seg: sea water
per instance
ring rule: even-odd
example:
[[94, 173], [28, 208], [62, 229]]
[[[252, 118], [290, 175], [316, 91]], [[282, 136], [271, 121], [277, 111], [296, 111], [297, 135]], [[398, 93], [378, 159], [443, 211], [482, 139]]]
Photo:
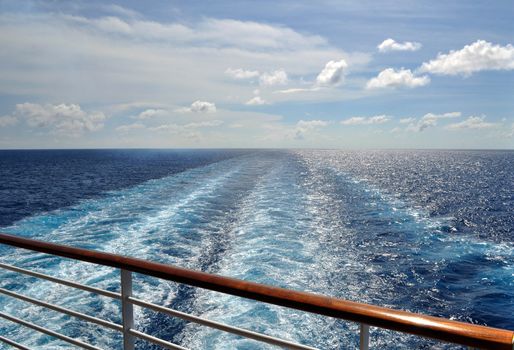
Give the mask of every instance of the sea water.
[[[100, 151], [0, 151], [0, 231], [41, 240], [136, 257], [267, 284], [496, 327], [514, 329], [514, 151], [350, 151], [328, 150], [108, 150]], [[206, 318], [325, 349], [354, 348], [358, 341], [358, 324], [351, 323], [220, 294], [135, 274], [134, 292], [137, 297]], [[135, 307], [136, 325], [140, 330], [193, 349], [266, 349], [274, 347]], [[118, 301], [6, 271], [0, 271], [0, 287], [119, 323], [121, 313]], [[119, 270], [1, 246], [0, 261], [109, 290], [119, 291]], [[120, 334], [55, 312], [1, 296], [0, 310], [104, 348], [120, 349]], [[449, 345], [372, 327], [371, 342], [375, 348], [449, 348]], [[0, 333], [31, 347], [48, 349], [67, 349], [69, 345], [2, 320]], [[158, 349], [153, 345], [139, 340], [138, 349]]]

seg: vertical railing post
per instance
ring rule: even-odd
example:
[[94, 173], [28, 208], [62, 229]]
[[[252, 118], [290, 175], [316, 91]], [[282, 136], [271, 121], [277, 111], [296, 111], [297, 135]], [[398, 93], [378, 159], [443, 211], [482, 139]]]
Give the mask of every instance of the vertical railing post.
[[361, 323], [360, 326], [360, 350], [369, 350], [369, 325], [368, 325]]
[[122, 311], [123, 333], [123, 350], [134, 350], [134, 337], [128, 332], [134, 326], [133, 305], [128, 301], [128, 297], [132, 296], [132, 275], [131, 271], [121, 269], [121, 293]]

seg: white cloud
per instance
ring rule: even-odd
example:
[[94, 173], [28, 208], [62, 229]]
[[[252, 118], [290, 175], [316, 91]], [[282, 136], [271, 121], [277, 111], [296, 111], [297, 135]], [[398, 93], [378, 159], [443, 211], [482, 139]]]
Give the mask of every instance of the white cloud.
[[416, 42], [408, 42], [408, 41], [401, 43], [399, 43], [394, 40], [390, 38], [389, 38], [385, 40], [379, 45], [377, 47], [380, 52], [399, 51], [414, 51], [419, 50], [422, 46], [420, 43]]
[[252, 98], [245, 103], [247, 105], [262, 105], [269, 104], [268, 102], [259, 96], [256, 96]]
[[166, 132], [173, 133], [179, 133], [183, 131], [184, 129], [182, 126], [174, 123], [168, 123], [170, 124], [165, 124], [154, 127], [148, 128], [152, 131]]
[[160, 109], [148, 109], [143, 111], [136, 117], [139, 119], [148, 119], [159, 116], [166, 115], [168, 112], [166, 110]]
[[391, 119], [388, 116], [384, 115], [376, 115], [378, 116], [368, 117], [352, 117], [348, 119], [341, 121], [340, 124], [345, 125], [365, 125], [378, 124], [382, 124], [387, 122]]
[[135, 18], [140, 17], [139, 13], [135, 11], [125, 7], [113, 4], [108, 4], [110, 5], [101, 5], [100, 8], [110, 13], [116, 14], [125, 17], [131, 18]]
[[450, 113], [439, 114], [427, 113], [416, 122], [411, 123], [407, 128], [408, 132], [409, 131], [421, 132], [430, 127], [437, 126], [439, 120], [457, 118], [461, 116], [461, 112], [448, 112]]
[[430, 82], [430, 78], [427, 76], [416, 76], [412, 73], [410, 69], [401, 69], [396, 71], [392, 68], [388, 68], [380, 72], [377, 77], [373, 78], [369, 80], [366, 86], [367, 89], [374, 89], [391, 87], [393, 88], [405, 86], [406, 87], [412, 88], [426, 85]]
[[129, 132], [133, 130], [144, 129], [145, 127], [146, 126], [140, 123], [132, 123], [134, 124], [122, 125], [116, 128], [117, 131], [125, 133]]
[[339, 85], [343, 82], [346, 71], [345, 71], [348, 66], [347, 62], [343, 59], [337, 61], [332, 60], [326, 63], [324, 68], [322, 70], [317, 76], [315, 81], [310, 87], [302, 88], [292, 88], [281, 90], [274, 91], [275, 93], [286, 94], [293, 94], [301, 92], [309, 92], [318, 91], [322, 88], [327, 87], [334, 87]]
[[281, 90], [274, 91], [274, 93], [287, 94], [292, 94], [300, 92], [308, 92], [317, 91], [321, 89], [318, 87], [313, 87], [311, 88], [293, 88]]
[[[5, 73], [0, 76], [0, 93], [28, 96], [37, 96], [39, 100], [54, 101], [73, 101], [80, 104], [95, 102], [99, 105], [120, 104], [142, 101], [153, 102], [146, 108], [157, 108], [160, 104], [171, 105], [186, 105], [192, 96], [201, 96], [204, 100], [220, 103], [233, 103], [236, 98], [250, 92], [255, 86], [241, 86], [230, 81], [224, 73], [229, 67], [246, 71], [258, 71], [260, 75], [254, 78], [254, 82], [258, 82], [261, 75], [267, 72], [268, 78], [279, 68], [284, 67], [288, 80], [292, 77], [312, 75], [333, 57], [342, 57], [357, 70], [370, 60], [370, 54], [356, 53], [349, 54], [332, 45], [320, 36], [297, 32], [285, 26], [243, 21], [219, 20], [203, 17], [197, 21], [191, 22], [182, 21], [160, 22], [144, 20], [142, 16], [127, 18], [123, 16], [99, 17], [82, 17], [56, 13], [27, 13], [0, 13], [0, 42], [1, 51], [0, 70]], [[269, 102], [297, 99], [294, 95], [270, 95]], [[325, 93], [318, 98], [334, 100], [341, 97]]]
[[229, 68], [224, 72], [232, 78], [238, 80], [246, 80], [256, 78], [258, 78], [259, 83], [261, 86], [265, 86], [284, 85], [288, 83], [288, 77], [286, 72], [282, 69], [266, 72], [261, 73], [257, 70], [246, 70], [239, 68], [235, 69]]
[[229, 68], [225, 70], [225, 74], [229, 76], [234, 79], [241, 80], [256, 78], [260, 75], [259, 71], [255, 70], [246, 70], [239, 68], [235, 69]]
[[193, 102], [190, 107], [186, 107], [177, 109], [176, 111], [179, 112], [185, 113], [189, 112], [194, 113], [215, 113], [216, 111], [216, 106], [215, 104], [210, 102], [197, 100], [197, 101]]
[[329, 125], [329, 122], [321, 120], [301, 120], [296, 123], [296, 124], [292, 134], [293, 138], [299, 140], [304, 139], [307, 134], [312, 131]]
[[470, 75], [475, 72], [486, 70], [510, 70], [514, 69], [514, 47], [510, 44], [503, 46], [493, 44], [483, 40], [479, 40], [471, 44], [465, 46], [461, 50], [451, 51], [447, 54], [439, 54], [436, 59], [423, 63], [419, 71], [435, 74], [448, 75], [456, 75], [460, 74], [466, 76]]
[[416, 118], [409, 117], [407, 118], [403, 118], [399, 120], [399, 123], [404, 124], [410, 123], [414, 121], [415, 119]]
[[133, 29], [130, 24], [129, 24], [123, 20], [116, 17], [109, 16], [101, 18], [95, 20], [95, 23], [98, 28], [102, 30], [107, 31], [124, 34], [129, 34], [133, 33]]
[[344, 59], [340, 59], [342, 60], [336, 61], [331, 60], [327, 63], [324, 68], [319, 74], [316, 79], [315, 86], [336, 86], [342, 82], [344, 77], [345, 69], [349, 66]]
[[224, 123], [222, 120], [212, 120], [210, 121], [206, 121], [189, 123], [184, 125], [184, 128], [188, 129], [197, 128], [215, 127], [220, 126]]
[[221, 120], [214, 120], [210, 121], [206, 121], [188, 123], [182, 125], [174, 123], [165, 124], [158, 126], [150, 128], [150, 130], [155, 131], [162, 131], [176, 134], [186, 132], [197, 129], [217, 127], [222, 125], [224, 122]]
[[227, 47], [247, 48], [255, 50], [272, 49], [286, 47], [295, 47], [299, 48], [322, 45], [326, 45], [326, 40], [320, 36], [300, 34], [290, 28], [249, 21], [244, 21], [229, 19], [222, 19], [206, 18], [192, 26], [188, 26], [180, 23], [162, 23], [134, 18], [124, 19], [116, 17], [104, 17], [93, 19], [89, 19], [82, 17], [65, 15], [64, 17], [67, 21], [91, 26], [106, 33], [113, 33], [128, 36], [132, 38], [148, 40], [157, 40], [185, 44], [207, 43], [215, 47]]
[[210, 40], [214, 43], [220, 45], [233, 45], [237, 47], [265, 48], [292, 47], [303, 47], [315, 45], [322, 45], [326, 44], [326, 40], [320, 36], [312, 35], [303, 35], [287, 27], [275, 26], [256, 22], [227, 19], [207, 19], [202, 21], [191, 36], [190, 40]]
[[485, 122], [485, 116], [471, 116], [462, 122], [451, 124], [445, 127], [449, 130], [470, 129], [483, 129], [496, 127], [497, 125], [498, 124], [494, 123]]
[[0, 116], [0, 128], [3, 127], [7, 127], [12, 126], [18, 123], [18, 119], [16, 117], [8, 115], [4, 115], [6, 116]]
[[103, 123], [106, 117], [102, 112], [92, 112], [88, 113], [82, 110], [80, 106], [76, 104], [45, 104], [45, 105], [29, 103], [17, 104], [14, 114], [18, 117], [24, 119], [30, 127], [52, 128], [61, 133], [79, 134], [85, 131], [95, 131], [103, 128]]
[[288, 77], [285, 71], [281, 69], [282, 70], [276, 70], [268, 73], [264, 73], [260, 76], [259, 81], [262, 86], [284, 85], [288, 82]]

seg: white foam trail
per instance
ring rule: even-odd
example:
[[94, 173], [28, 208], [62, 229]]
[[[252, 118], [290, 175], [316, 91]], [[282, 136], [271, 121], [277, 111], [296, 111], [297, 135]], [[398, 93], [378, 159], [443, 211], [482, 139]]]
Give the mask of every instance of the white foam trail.
[[[133, 188], [114, 192], [102, 199], [85, 201], [73, 207], [22, 220], [6, 230], [15, 233], [32, 233], [35, 238], [153, 260], [195, 267], [195, 261], [208, 243], [208, 225], [197, 224], [190, 229], [190, 237], [181, 235], [178, 225], [193, 220], [195, 215], [199, 216], [209, 206], [209, 202], [231, 177], [236, 175], [245, 160], [230, 160], [191, 170], [162, 179], [149, 181]], [[94, 284], [99, 288], [117, 289], [119, 284], [119, 274], [111, 269], [84, 263], [71, 262], [38, 254], [11, 252], [1, 257], [2, 261], [37, 270], [59, 277]], [[44, 281], [36, 281], [22, 285], [10, 285], [11, 288], [30, 296], [58, 304], [72, 306], [76, 310], [87, 313], [98, 312], [97, 316], [119, 323], [119, 305], [108, 300], [83, 292], [65, 289]], [[96, 327], [88, 327], [70, 318], [27, 305], [3, 297], [2, 309], [38, 323], [64, 329], [85, 341], [90, 340], [97, 344], [113, 347], [119, 338]], [[167, 302], [173, 298], [176, 285], [163, 281], [158, 281], [151, 285], [144, 283], [138, 285], [135, 290], [150, 301]], [[11, 327], [15, 335], [13, 339], [21, 340], [28, 345], [37, 346], [45, 338], [29, 331], [30, 337], [18, 327]], [[162, 254], [163, 243], [171, 240], [174, 251], [183, 250], [184, 259], [176, 255]], [[48, 347], [63, 348], [68, 346], [52, 342]], [[151, 240], [156, 241], [155, 246], [147, 242]]]

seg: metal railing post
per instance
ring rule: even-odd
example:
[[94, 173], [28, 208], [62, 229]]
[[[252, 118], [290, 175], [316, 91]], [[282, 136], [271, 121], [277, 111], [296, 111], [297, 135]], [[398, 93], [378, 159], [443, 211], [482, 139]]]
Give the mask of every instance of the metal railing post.
[[130, 329], [133, 329], [134, 325], [133, 306], [131, 302], [127, 299], [132, 296], [132, 275], [131, 271], [121, 269], [121, 295], [122, 311], [123, 333], [123, 350], [134, 350], [134, 346], [135, 340], [134, 336], [129, 333]]
[[368, 325], [361, 323], [360, 326], [360, 350], [369, 350], [369, 325]]

